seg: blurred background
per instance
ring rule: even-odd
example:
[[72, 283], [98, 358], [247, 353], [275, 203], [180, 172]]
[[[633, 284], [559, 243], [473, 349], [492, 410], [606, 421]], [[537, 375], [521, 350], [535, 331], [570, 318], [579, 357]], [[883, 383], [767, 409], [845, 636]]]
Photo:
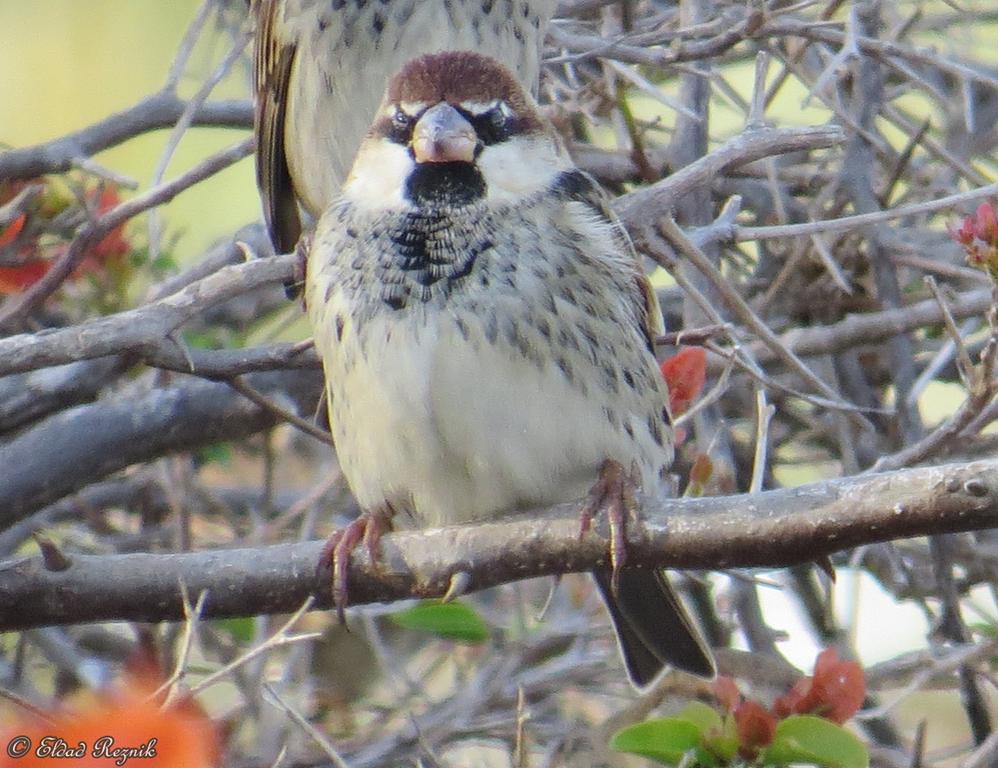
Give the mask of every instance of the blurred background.
[[[24, 146], [49, 140], [84, 127], [133, 104], [162, 87], [185, 33], [201, 4], [198, 0], [40, 0], [36, 2], [0, 1], [0, 146]], [[197, 256], [213, 241], [260, 217], [251, 156], [188, 190], [160, 209], [165, 223], [164, 242], [175, 242], [174, 256], [182, 264]], [[170, 131], [160, 129], [95, 156], [98, 162], [147, 188]], [[247, 131], [196, 127], [186, 132], [165, 171], [167, 180], [211, 154], [248, 136]], [[181, 83], [180, 96], [190, 97], [218, 64], [227, 49], [228, 37], [205, 35], [199, 40]], [[251, 74], [247, 57], [213, 90], [213, 98], [247, 98], [250, 92]]]

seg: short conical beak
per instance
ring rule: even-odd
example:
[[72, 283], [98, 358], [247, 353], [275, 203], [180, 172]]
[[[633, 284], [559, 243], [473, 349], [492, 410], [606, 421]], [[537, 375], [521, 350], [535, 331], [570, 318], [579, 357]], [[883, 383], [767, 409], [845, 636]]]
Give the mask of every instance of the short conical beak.
[[427, 110], [419, 119], [414, 129], [411, 144], [415, 160], [420, 163], [473, 162], [478, 139], [473, 127], [454, 107], [446, 103], [440, 103]]

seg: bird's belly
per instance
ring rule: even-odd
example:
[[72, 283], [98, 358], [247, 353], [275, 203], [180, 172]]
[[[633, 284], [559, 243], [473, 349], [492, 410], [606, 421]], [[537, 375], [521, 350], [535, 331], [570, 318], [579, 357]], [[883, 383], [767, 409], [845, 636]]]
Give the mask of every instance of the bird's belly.
[[429, 400], [429, 370], [436, 341], [434, 329], [392, 323], [383, 318], [376, 318], [365, 323], [362, 329], [349, 329], [341, 342], [322, 354], [329, 391], [330, 420], [340, 466], [361, 508], [371, 509], [388, 502], [397, 510], [412, 512], [412, 487], [441, 461], [432, 423]]
[[581, 392], [579, 377], [572, 384], [549, 356], [526, 356], [500, 338], [489, 342], [478, 318], [458, 319], [444, 313], [424, 324], [392, 323], [390, 316], [369, 321], [357, 349], [327, 357], [327, 376], [332, 391], [331, 418], [342, 468], [361, 506], [368, 509], [387, 501], [401, 513], [397, 520], [404, 525], [407, 512], [418, 526], [434, 526], [483, 519], [517, 509], [580, 498], [595, 481], [601, 462], [607, 458], [649, 465], [647, 447], [627, 438], [607, 420], [604, 400], [595, 383]]

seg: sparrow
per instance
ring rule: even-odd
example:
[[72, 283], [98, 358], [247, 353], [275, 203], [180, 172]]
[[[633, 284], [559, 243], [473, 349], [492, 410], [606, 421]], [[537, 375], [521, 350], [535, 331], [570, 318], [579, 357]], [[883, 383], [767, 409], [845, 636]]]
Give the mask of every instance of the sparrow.
[[527, 88], [536, 91], [543, 38], [557, 0], [264, 0], [256, 0], [255, 67], [255, 113], [256, 173], [268, 230], [276, 252], [285, 253], [294, 249], [302, 230], [298, 201], [313, 220], [334, 199], [377, 108], [389, 76], [409, 60], [421, 54], [450, 49], [474, 49], [505, 62]]
[[425, 55], [406, 64], [393, 78], [338, 198], [321, 215], [307, 258], [305, 302], [325, 374], [332, 432], [343, 474], [365, 515], [330, 542], [334, 597], [342, 607], [349, 553], [363, 538], [374, 556], [379, 533], [390, 525], [431, 527], [495, 519], [517, 510], [583, 499], [583, 531], [597, 511], [610, 515], [612, 566], [593, 573], [614, 625], [629, 676], [639, 687], [650, 683], [667, 662], [705, 677], [715, 673], [712, 654], [661, 572], [627, 566], [621, 526], [635, 508], [633, 472], [649, 491], [663, 483], [674, 456], [666, 387], [652, 348], [662, 324], [660, 308], [631, 244], [594, 180], [576, 168], [517, 76], [494, 59], [469, 51]]

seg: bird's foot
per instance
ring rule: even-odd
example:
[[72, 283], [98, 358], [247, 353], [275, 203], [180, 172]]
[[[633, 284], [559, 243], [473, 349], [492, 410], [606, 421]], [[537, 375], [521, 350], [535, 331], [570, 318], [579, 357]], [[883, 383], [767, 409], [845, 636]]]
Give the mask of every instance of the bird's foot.
[[637, 483], [617, 460], [607, 459], [601, 467], [598, 480], [590, 491], [580, 515], [580, 540], [591, 528], [594, 517], [601, 512], [605, 511], [609, 525], [611, 578], [612, 589], [616, 593], [619, 580], [619, 572], [627, 560], [626, 543], [626, 526], [628, 516], [637, 512], [637, 504], [635, 494]]
[[301, 296], [304, 305], [304, 292], [301, 288], [305, 285], [308, 253], [311, 249], [314, 233], [310, 231], [302, 234], [297, 241], [294, 252], [296, 258], [293, 270], [293, 276], [291, 280], [284, 283], [285, 296], [292, 300]]
[[390, 529], [394, 511], [389, 504], [386, 504], [364, 512], [344, 528], [333, 533], [327, 541], [320, 556], [319, 570], [331, 565], [332, 575], [332, 595], [338, 618], [341, 622], [345, 622], [345, 608], [348, 602], [347, 575], [352, 552], [359, 544], [363, 543], [373, 564], [377, 565], [380, 538], [385, 531]]

